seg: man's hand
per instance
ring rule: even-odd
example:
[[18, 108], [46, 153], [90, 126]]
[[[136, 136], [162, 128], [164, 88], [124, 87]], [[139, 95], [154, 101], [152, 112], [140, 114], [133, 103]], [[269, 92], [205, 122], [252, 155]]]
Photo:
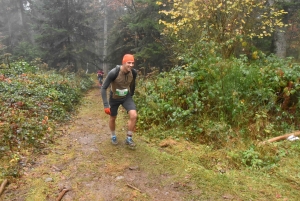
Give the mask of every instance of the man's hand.
[[104, 109], [106, 114], [110, 115], [111, 114], [110, 109], [111, 108], [106, 108]]

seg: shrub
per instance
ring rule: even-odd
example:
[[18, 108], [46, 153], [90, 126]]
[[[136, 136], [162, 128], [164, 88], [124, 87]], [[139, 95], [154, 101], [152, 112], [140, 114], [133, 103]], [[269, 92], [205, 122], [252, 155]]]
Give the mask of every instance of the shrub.
[[268, 56], [261, 55], [259, 60], [251, 61], [245, 56], [225, 60], [217, 57], [197, 58], [191, 59], [188, 54], [184, 60], [186, 64], [181, 66], [176, 67], [169, 72], [162, 73], [147, 80], [141, 79], [137, 91], [137, 95], [136, 99], [139, 110], [139, 118], [138, 127], [147, 130], [154, 126], [160, 125], [164, 130], [168, 130], [172, 128], [183, 129], [185, 137], [196, 140], [205, 139], [207, 143], [214, 143], [220, 147], [220, 140], [212, 140], [215, 139], [227, 139], [236, 135], [232, 130], [243, 131], [243, 136], [249, 136], [253, 139], [262, 139], [272, 135], [288, 132], [295, 129], [299, 129], [300, 116], [299, 112], [300, 78], [300, 64], [294, 63], [289, 59], [283, 60], [272, 55]]
[[1, 95], [0, 102], [0, 127], [1, 139], [0, 146], [1, 150], [9, 150], [14, 151], [28, 145], [38, 147], [49, 141], [55, 133], [55, 128], [56, 122], [69, 119], [70, 113], [75, 111], [75, 105], [79, 103], [84, 91], [88, 89], [93, 84], [93, 80], [89, 76], [79, 77], [75, 74], [64, 75], [49, 71], [47, 72], [39, 71], [37, 67], [31, 65], [26, 62], [16, 62], [11, 64], [11, 68], [2, 69], [0, 72], [0, 91]]

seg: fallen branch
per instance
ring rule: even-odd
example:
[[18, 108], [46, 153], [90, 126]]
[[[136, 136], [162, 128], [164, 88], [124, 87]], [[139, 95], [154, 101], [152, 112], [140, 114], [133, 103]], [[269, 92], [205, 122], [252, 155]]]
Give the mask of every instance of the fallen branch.
[[268, 143], [266, 142], [270, 143], [278, 141], [287, 139], [288, 137], [292, 135], [296, 136], [300, 136], [300, 131], [294, 131], [296, 132], [289, 133], [281, 136], [275, 137], [263, 142], [263, 144]]
[[65, 193], [69, 191], [69, 189], [63, 189], [60, 193], [57, 199], [56, 200], [56, 201], [60, 201], [65, 194]]
[[140, 192], [143, 192], [141, 190], [127, 183], [126, 185], [131, 188]]
[[2, 183], [0, 189], [0, 197], [2, 193], [3, 193], [4, 189], [8, 182], [8, 181], [6, 178]]

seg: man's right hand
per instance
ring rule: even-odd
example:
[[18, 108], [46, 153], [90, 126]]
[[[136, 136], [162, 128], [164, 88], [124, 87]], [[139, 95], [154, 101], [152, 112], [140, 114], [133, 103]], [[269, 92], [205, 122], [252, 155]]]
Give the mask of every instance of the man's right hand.
[[111, 114], [110, 109], [111, 108], [106, 108], [104, 109], [106, 114], [110, 115]]

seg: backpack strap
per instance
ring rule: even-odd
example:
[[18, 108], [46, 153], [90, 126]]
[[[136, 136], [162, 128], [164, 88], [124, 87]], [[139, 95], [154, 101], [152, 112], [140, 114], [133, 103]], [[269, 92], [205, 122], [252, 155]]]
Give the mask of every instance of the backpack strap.
[[120, 69], [120, 65], [118, 65], [115, 67], [116, 71], [115, 69], [115, 73], [114, 77], [112, 81], [114, 81], [118, 76]]
[[[115, 69], [115, 74], [113, 80], [111, 81], [114, 81], [118, 76], [120, 69], [120, 67], [122, 66], [118, 65], [115, 67], [116, 71]], [[131, 70], [131, 71], [133, 75], [133, 79], [135, 80], [137, 76], [137, 71], [134, 69]]]
[[137, 76], [137, 71], [134, 69], [131, 70], [133, 75], [133, 79], [135, 80]]

